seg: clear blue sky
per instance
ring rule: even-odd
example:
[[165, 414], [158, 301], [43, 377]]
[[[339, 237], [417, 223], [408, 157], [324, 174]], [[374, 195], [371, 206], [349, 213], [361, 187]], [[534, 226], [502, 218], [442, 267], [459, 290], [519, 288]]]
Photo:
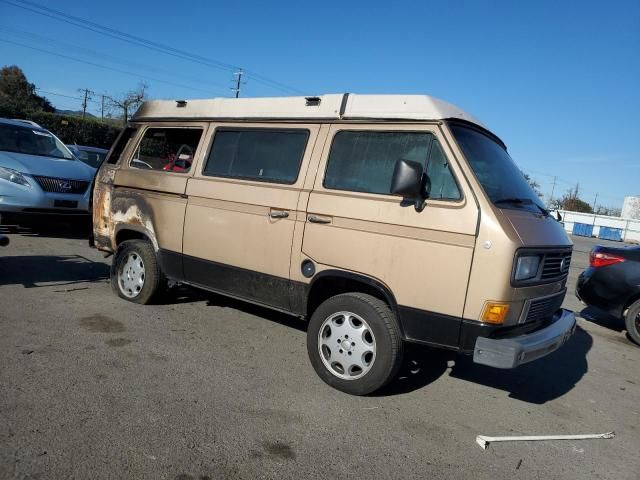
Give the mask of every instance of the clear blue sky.
[[[507, 143], [512, 157], [550, 193], [553, 174], [559, 176], [554, 196], [564, 193], [575, 181], [580, 183], [584, 199], [591, 203], [598, 191], [598, 204], [620, 207], [624, 196], [640, 192], [640, 1], [518, 1], [316, 2], [189, 1], [181, 2], [111, 0], [102, 2], [72, 0], [32, 1], [116, 29], [260, 74], [309, 94], [336, 92], [377, 93], [427, 93], [454, 103], [478, 117]], [[0, 41], [0, 64], [18, 64], [38, 87], [45, 91], [77, 98], [79, 87], [113, 95], [126, 92], [144, 80], [152, 98], [189, 98], [231, 95], [232, 72], [179, 59], [92, 32], [10, 5], [0, 0], [0, 38], [120, 70], [115, 71]], [[272, 87], [250, 76], [242, 87], [242, 96], [287, 95], [293, 91]], [[79, 109], [79, 100], [44, 93], [59, 108]]]

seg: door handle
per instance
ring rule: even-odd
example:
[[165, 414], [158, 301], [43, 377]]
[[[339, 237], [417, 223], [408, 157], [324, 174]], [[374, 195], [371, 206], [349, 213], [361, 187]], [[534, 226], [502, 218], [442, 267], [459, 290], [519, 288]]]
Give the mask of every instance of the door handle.
[[331, 223], [332, 220], [331, 217], [326, 217], [314, 215], [310, 215], [307, 217], [308, 221], [312, 223], [327, 224]]
[[274, 210], [269, 213], [269, 217], [277, 219], [278, 218], [288, 218], [289, 216], [289, 212], [285, 211]]

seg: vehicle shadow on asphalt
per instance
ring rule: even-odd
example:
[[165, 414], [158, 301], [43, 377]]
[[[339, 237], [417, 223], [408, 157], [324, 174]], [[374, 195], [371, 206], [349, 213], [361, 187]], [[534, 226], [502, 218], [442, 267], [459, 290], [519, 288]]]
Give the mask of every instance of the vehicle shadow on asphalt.
[[405, 360], [397, 378], [374, 395], [378, 396], [389, 396], [407, 393], [427, 386], [449, 371], [451, 377], [508, 392], [509, 397], [533, 404], [543, 404], [567, 393], [581, 380], [588, 370], [586, 355], [593, 345], [593, 340], [590, 334], [578, 326], [575, 333], [565, 345], [555, 352], [543, 358], [513, 370], [501, 370], [473, 363], [472, 357], [458, 354], [454, 352], [442, 351], [410, 345], [405, 354]]
[[90, 282], [101, 282], [109, 279], [109, 266], [103, 263], [92, 261], [80, 255], [34, 255], [32, 256], [0, 256], [0, 286], [4, 285], [21, 284], [26, 288], [58, 286], [64, 286]]
[[625, 324], [624, 319], [616, 317], [608, 313], [590, 306], [582, 310], [579, 315], [585, 320], [603, 327], [609, 329], [619, 332], [623, 332], [625, 329]]
[[207, 306], [212, 307], [220, 307], [233, 309], [271, 321], [292, 328], [302, 331], [306, 331], [306, 322], [296, 317], [274, 310], [254, 304], [216, 293], [182, 284], [177, 284], [169, 288], [167, 295], [162, 296], [154, 303], [158, 305], [170, 305], [192, 303], [205, 301]]
[[467, 357], [457, 362], [451, 372], [452, 377], [484, 385], [509, 392], [509, 397], [533, 404], [542, 404], [562, 396], [574, 388], [588, 370], [587, 354], [593, 345], [593, 338], [587, 331], [578, 326], [574, 334], [568, 342], [555, 352], [547, 356], [513, 370], [501, 370], [474, 364], [471, 358]]
[[580, 317], [587, 321], [622, 334], [618, 337], [611, 337], [616, 340], [633, 345], [637, 345], [626, 330], [625, 320], [622, 318], [614, 316], [604, 311], [598, 309], [598, 308], [589, 306], [583, 309], [580, 313]]
[[89, 218], [36, 218], [24, 220], [26, 221], [6, 223], [3, 218], [3, 222], [0, 226], [0, 234], [8, 235], [15, 234], [28, 237], [63, 238], [76, 239], [89, 239], [91, 228], [91, 222]]

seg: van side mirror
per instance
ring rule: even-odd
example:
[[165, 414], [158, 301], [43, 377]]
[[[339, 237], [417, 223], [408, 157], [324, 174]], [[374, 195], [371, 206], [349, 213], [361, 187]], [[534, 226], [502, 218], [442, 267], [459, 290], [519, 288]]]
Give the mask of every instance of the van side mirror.
[[424, 207], [424, 202], [427, 197], [427, 187], [428, 181], [422, 165], [417, 162], [401, 159], [396, 162], [392, 179], [390, 193], [396, 195], [400, 195], [404, 198], [414, 201], [416, 210], [421, 212]]

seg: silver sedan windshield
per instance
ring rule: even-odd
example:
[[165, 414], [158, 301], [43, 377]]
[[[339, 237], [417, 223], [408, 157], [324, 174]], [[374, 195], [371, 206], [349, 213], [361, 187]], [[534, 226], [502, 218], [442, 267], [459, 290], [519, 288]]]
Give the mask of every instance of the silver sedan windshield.
[[73, 156], [60, 140], [46, 130], [6, 124], [0, 124], [0, 150], [25, 154], [52, 157], [72, 160]]

